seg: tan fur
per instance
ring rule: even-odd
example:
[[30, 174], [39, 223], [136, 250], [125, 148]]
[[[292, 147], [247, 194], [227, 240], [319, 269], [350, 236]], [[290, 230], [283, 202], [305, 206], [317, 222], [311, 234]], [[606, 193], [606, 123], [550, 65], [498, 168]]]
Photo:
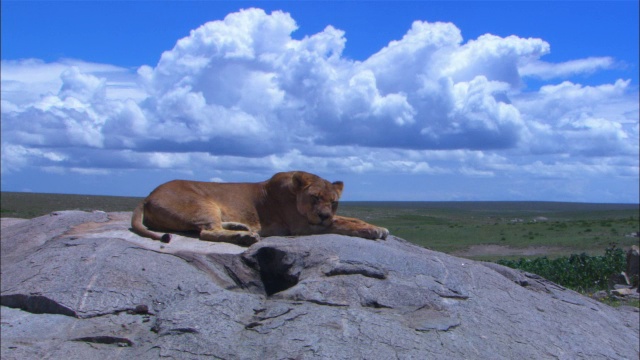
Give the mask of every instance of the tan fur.
[[384, 239], [389, 233], [387, 229], [372, 225], [358, 219], [336, 216], [338, 201], [343, 189], [343, 183], [339, 181], [331, 183], [313, 174], [299, 171], [275, 174], [270, 180], [258, 183], [217, 183], [176, 180], [160, 185], [134, 210], [131, 222], [132, 230], [141, 236], [169, 242], [170, 234], [162, 235], [152, 231], [171, 232], [198, 231], [201, 240], [227, 242], [247, 246], [259, 241], [260, 237], [302, 235], [330, 233], [361, 237], [369, 239]]

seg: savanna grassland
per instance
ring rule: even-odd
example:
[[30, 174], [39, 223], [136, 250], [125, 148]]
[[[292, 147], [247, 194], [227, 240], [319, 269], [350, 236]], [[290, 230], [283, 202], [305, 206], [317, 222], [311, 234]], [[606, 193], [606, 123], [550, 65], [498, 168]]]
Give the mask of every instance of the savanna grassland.
[[31, 218], [38, 217], [55, 211], [66, 210], [81, 210], [85, 211], [100, 210], [108, 212], [117, 211], [132, 211], [143, 198], [131, 197], [105, 196], [83, 195], [57, 194], [33, 193], [11, 192], [2, 192], [0, 195], [0, 217]]
[[342, 215], [358, 217], [390, 229], [391, 233], [422, 246], [435, 250], [485, 260], [546, 255], [550, 257], [582, 252], [592, 255], [604, 254], [605, 250], [613, 245], [620, 248], [626, 248], [639, 242], [637, 235], [640, 227], [640, 214], [638, 205], [624, 204], [595, 204], [540, 202], [383, 202], [379, 203], [371, 202], [354, 203], [341, 204]]
[[[639, 242], [639, 238], [631, 235], [638, 232], [640, 227], [640, 207], [636, 204], [596, 204], [541, 202], [342, 202], [338, 211], [339, 215], [356, 217], [389, 229], [392, 234], [430, 249], [481, 260], [494, 260], [506, 258], [533, 257], [544, 255], [552, 257], [571, 254], [586, 253], [592, 255], [602, 255], [608, 247], [626, 248]], [[58, 210], [77, 210], [132, 211], [141, 199], [136, 197], [125, 197], [1, 192], [0, 217], [34, 218]]]

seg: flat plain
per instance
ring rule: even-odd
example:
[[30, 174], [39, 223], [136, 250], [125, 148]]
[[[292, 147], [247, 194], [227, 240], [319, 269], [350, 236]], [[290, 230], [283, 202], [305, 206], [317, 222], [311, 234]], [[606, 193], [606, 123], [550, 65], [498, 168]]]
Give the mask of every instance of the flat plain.
[[[388, 228], [392, 234], [429, 249], [478, 260], [490, 260], [545, 256], [553, 257], [571, 254], [586, 253], [590, 255], [602, 255], [608, 247], [614, 246], [625, 249], [632, 245], [639, 245], [640, 217], [640, 206], [636, 204], [600, 204], [545, 202], [341, 202], [337, 214], [355, 217]], [[73, 210], [132, 211], [143, 198], [131, 197], [1, 192], [0, 217], [31, 218], [62, 210]]]

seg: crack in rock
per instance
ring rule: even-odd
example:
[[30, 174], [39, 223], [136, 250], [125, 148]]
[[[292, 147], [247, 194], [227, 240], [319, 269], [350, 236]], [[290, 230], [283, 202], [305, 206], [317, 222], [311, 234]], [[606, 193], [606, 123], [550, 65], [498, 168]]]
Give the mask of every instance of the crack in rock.
[[88, 337], [84, 337], [72, 339], [71, 341], [85, 342], [92, 343], [100, 344], [115, 345], [119, 347], [130, 347], [134, 345], [132, 341], [126, 338], [117, 337], [111, 336], [90, 336]]
[[377, 300], [371, 299], [363, 299], [361, 302], [361, 306], [366, 307], [368, 307], [378, 309], [393, 309], [393, 307], [379, 303]]
[[449, 289], [446, 289], [442, 290], [435, 290], [434, 292], [439, 296], [442, 298], [452, 299], [461, 300], [466, 300], [470, 297], [469, 296], [462, 294], [459, 293], [454, 290]]
[[292, 311], [293, 308], [286, 306], [281, 306], [275, 305], [277, 306], [266, 309], [262, 308], [263, 309], [254, 310], [256, 317], [260, 320], [264, 320], [276, 318], [287, 314]]
[[304, 301], [312, 303], [318, 305], [334, 307], [347, 307], [350, 305], [348, 304], [336, 303], [325, 301], [313, 299], [304, 299]]
[[306, 315], [306, 312], [302, 312], [292, 313], [293, 308], [285, 307], [278, 307], [274, 310], [277, 312], [268, 315], [264, 315], [269, 317], [259, 316], [255, 316], [253, 320], [244, 326], [245, 329], [257, 332], [263, 334], [265, 334], [286, 324], [296, 320]]
[[364, 275], [362, 276], [378, 279], [386, 279], [387, 275], [385, 271], [376, 267], [365, 264], [358, 262], [343, 261], [339, 261], [331, 266], [331, 267], [323, 272], [327, 276], [350, 275]]
[[22, 310], [34, 314], [40, 314], [63, 315], [80, 319], [87, 319], [96, 318], [104, 316], [115, 315], [125, 312], [131, 315], [141, 315], [148, 321], [149, 316], [155, 315], [149, 309], [147, 305], [142, 304], [138, 305], [133, 308], [125, 308], [107, 312], [94, 314], [89, 316], [80, 314], [61, 304], [45, 296], [39, 295], [12, 294], [10, 295], [2, 295], [0, 298], [0, 305]]
[[12, 294], [10, 295], [4, 295], [0, 296], [0, 304], [7, 307], [16, 308], [35, 314], [56, 314], [74, 317], [78, 317], [76, 312], [62, 305], [55, 301], [44, 296], [38, 295]]
[[158, 335], [162, 336], [171, 335], [192, 334], [199, 334], [198, 330], [194, 328], [173, 328], [165, 331]]

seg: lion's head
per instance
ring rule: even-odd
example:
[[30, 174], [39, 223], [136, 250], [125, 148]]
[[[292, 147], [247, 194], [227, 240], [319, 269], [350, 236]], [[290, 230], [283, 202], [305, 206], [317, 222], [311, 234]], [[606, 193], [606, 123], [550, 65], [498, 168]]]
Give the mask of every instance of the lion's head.
[[304, 172], [295, 172], [292, 177], [292, 190], [296, 196], [296, 206], [299, 213], [308, 219], [309, 224], [319, 226], [328, 226], [332, 223], [338, 207], [338, 202], [344, 186], [340, 180], [332, 183], [312, 174]]

